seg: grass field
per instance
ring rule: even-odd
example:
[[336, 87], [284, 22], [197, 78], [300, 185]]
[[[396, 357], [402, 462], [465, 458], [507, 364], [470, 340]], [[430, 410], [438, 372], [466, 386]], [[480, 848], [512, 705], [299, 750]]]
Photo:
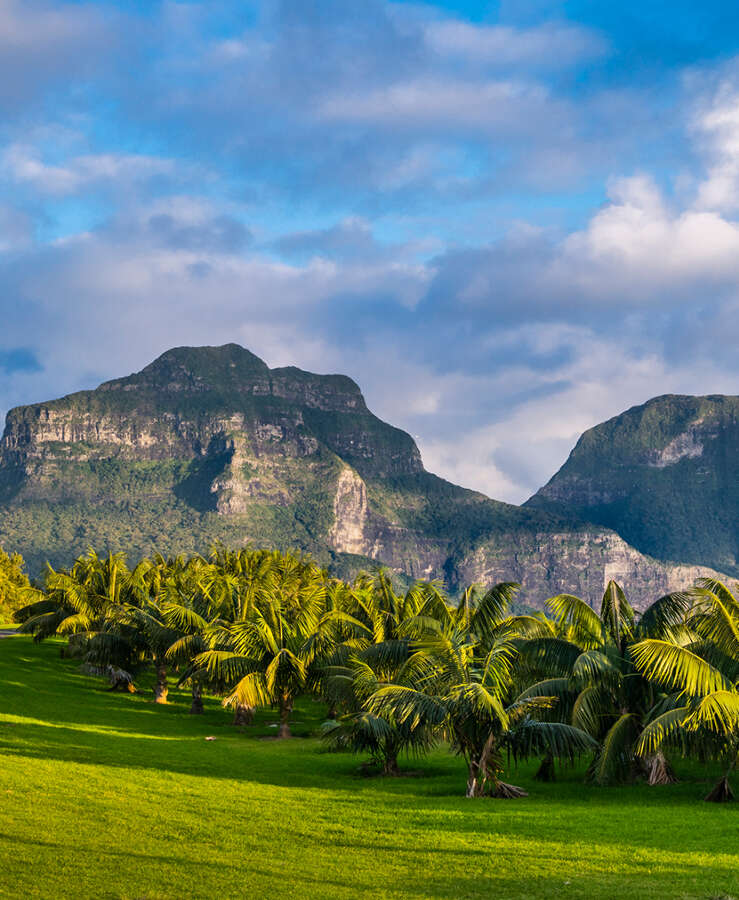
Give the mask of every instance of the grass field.
[[[189, 696], [173, 690], [169, 707], [155, 707], [148, 694], [108, 694], [103, 683], [80, 674], [75, 662], [60, 658], [58, 642], [35, 645], [18, 635], [0, 641], [0, 897], [150, 898], [311, 897], [438, 897], [722, 898], [739, 896], [739, 804], [716, 805], [700, 802], [712, 774], [694, 766], [677, 765], [683, 783], [669, 787], [590, 788], [582, 785], [581, 770], [563, 772], [553, 785], [532, 781], [533, 764], [522, 767], [509, 778], [532, 792], [528, 800], [464, 800], [464, 764], [442, 750], [406, 766], [419, 774], [393, 779], [367, 778], [357, 774], [358, 758], [325, 753], [315, 736], [272, 741], [274, 716], [260, 713], [258, 724], [239, 733], [216, 701], [208, 701], [204, 717], [188, 716]], [[319, 725], [324, 707], [305, 699], [295, 711], [295, 732], [311, 735]]]

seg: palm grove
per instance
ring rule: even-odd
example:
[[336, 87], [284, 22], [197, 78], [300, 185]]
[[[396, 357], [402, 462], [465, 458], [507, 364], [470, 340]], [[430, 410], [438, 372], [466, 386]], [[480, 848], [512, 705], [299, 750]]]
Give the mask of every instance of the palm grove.
[[384, 570], [361, 574], [350, 584], [331, 577], [308, 558], [293, 553], [218, 546], [208, 556], [144, 558], [131, 568], [123, 554], [81, 556], [68, 571], [48, 568], [39, 588], [20, 575], [20, 558], [3, 556], [1, 570], [5, 607], [13, 606], [21, 630], [40, 640], [55, 635], [69, 637], [65, 653], [79, 657], [86, 671], [109, 678], [111, 689], [135, 691], [137, 680], [152, 672], [155, 702], [166, 703], [170, 678], [192, 690], [192, 714], [203, 713], [203, 694], [216, 695], [233, 711], [235, 725], [248, 725], [259, 707], [273, 707], [279, 718], [279, 738], [288, 738], [295, 699], [307, 693], [327, 703], [328, 712], [322, 735], [330, 748], [368, 754], [383, 775], [397, 774], [401, 755], [423, 753], [441, 741], [466, 761], [466, 796], [518, 797], [525, 792], [503, 779], [509, 762], [533, 757], [541, 760], [537, 778], [554, 778], [556, 761], [568, 763], [584, 753], [591, 759], [587, 777], [597, 785], [623, 783], [642, 777], [655, 785], [675, 779], [669, 757], [674, 753], [723, 762], [723, 775], [706, 800], [732, 800], [730, 776], [739, 758], [739, 599], [718, 581], [701, 580], [691, 590], [662, 597], [638, 615], [617, 584], [609, 582], [598, 611], [576, 596], [560, 595], [547, 601], [547, 613], [514, 614], [515, 583], [496, 584], [485, 592], [471, 586], [453, 600], [434, 582], [418, 582], [402, 593]]

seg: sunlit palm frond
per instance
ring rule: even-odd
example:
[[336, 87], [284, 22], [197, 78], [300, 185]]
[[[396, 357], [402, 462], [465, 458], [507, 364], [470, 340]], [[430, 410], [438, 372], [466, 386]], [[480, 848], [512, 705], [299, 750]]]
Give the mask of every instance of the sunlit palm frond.
[[640, 756], [647, 756], [656, 752], [683, 732], [685, 721], [691, 709], [687, 706], [681, 706], [669, 710], [656, 717], [645, 726], [637, 742], [635, 749], [636, 754]]
[[670, 690], [678, 690], [693, 696], [701, 696], [716, 690], [731, 689], [731, 685], [719, 670], [689, 650], [666, 641], [656, 640], [646, 640], [634, 645], [629, 650], [638, 668], [649, 678]]
[[601, 646], [604, 642], [604, 626], [596, 612], [583, 600], [573, 595], [567, 594], [561, 594], [546, 600], [546, 606], [555, 615], [558, 626], [572, 628], [577, 642], [584, 650]]

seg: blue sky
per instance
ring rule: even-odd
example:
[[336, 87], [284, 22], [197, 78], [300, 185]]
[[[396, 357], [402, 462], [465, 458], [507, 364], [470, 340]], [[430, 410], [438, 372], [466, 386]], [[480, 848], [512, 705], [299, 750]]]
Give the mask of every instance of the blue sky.
[[240, 342], [272, 364], [348, 373], [358, 381], [374, 411], [415, 435], [428, 469], [501, 499], [520, 502], [554, 474], [582, 430], [658, 393], [739, 393], [739, 14], [729, 2], [612, 3], [533, 0], [419, 3], [372, 0], [271, 0], [248, 2], [45, 2], [0, 1], [0, 279], [4, 328], [0, 334], [0, 409], [50, 398], [140, 368], [170, 345]]

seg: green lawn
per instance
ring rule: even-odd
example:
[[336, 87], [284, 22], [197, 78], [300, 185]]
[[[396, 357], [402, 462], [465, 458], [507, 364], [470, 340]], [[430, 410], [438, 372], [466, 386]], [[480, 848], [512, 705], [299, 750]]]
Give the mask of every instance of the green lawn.
[[[533, 766], [522, 767], [509, 778], [531, 790], [530, 798], [518, 801], [464, 800], [464, 765], [442, 750], [406, 765], [419, 775], [386, 780], [358, 776], [356, 757], [324, 753], [314, 736], [271, 741], [273, 715], [260, 714], [258, 725], [238, 733], [216, 701], [209, 701], [204, 717], [190, 717], [188, 695], [174, 692], [171, 706], [155, 707], [148, 695], [107, 694], [102, 683], [79, 674], [75, 662], [61, 659], [57, 642], [35, 645], [25, 636], [0, 640], [0, 896], [62, 898], [427, 897], [717, 898], [739, 896], [739, 803], [720, 806], [701, 802], [709, 774], [696, 766], [677, 766], [685, 781], [670, 788], [597, 789], [583, 786], [580, 772], [564, 772], [556, 784], [539, 784], [531, 779]], [[295, 731], [309, 734], [317, 729], [324, 708], [307, 699], [295, 711]]]

